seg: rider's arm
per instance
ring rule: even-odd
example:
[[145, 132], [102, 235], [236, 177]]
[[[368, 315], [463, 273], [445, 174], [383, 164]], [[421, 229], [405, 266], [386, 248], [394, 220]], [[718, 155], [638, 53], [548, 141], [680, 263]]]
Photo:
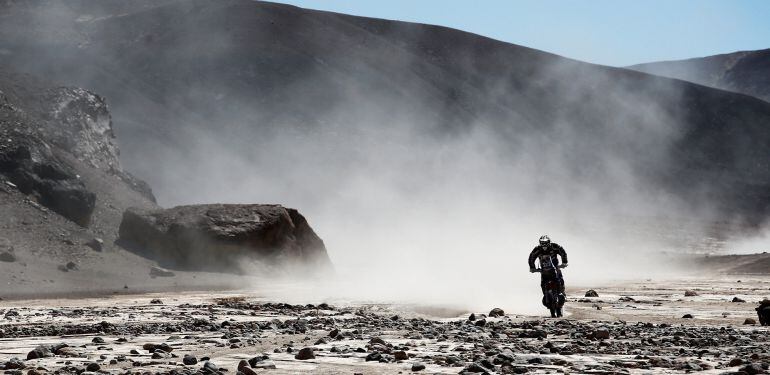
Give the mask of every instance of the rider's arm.
[[554, 245], [557, 247], [557, 251], [560, 256], [561, 256], [562, 262], [564, 265], [568, 264], [568, 260], [566, 252], [563, 247], [562, 247], [559, 245]]
[[530, 270], [535, 269], [535, 260], [537, 259], [539, 248], [534, 248], [536, 249], [533, 249], [529, 256], [528, 261], [529, 266]]

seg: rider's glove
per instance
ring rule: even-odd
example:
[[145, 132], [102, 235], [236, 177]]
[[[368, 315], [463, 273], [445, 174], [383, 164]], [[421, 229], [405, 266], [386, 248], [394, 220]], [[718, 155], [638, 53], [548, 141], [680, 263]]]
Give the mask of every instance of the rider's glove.
[[533, 273], [535, 273], [537, 271], [536, 268], [530, 268], [530, 272]]
[[565, 268], [569, 265], [566, 263], [562, 264], [561, 263], [560, 268]]

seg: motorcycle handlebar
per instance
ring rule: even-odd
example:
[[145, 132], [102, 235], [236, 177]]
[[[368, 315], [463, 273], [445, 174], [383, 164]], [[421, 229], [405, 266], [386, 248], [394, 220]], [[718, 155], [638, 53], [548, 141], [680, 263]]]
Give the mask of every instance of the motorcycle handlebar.
[[[538, 273], [542, 273], [543, 270], [540, 268], [536, 268], [535, 267], [534, 272]], [[566, 267], [566, 265], [559, 265], [558, 268], [562, 269]]]

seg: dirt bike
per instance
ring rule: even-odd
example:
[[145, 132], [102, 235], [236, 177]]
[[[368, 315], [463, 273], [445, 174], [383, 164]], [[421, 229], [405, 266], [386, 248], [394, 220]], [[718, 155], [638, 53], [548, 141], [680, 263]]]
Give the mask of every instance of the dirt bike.
[[[560, 292], [560, 288], [559, 281], [555, 277], [545, 282], [545, 292], [543, 298], [543, 305], [549, 308], [552, 318], [558, 317], [562, 317], [562, 309], [565, 297]], [[542, 268], [537, 268], [535, 272], [542, 273]], [[559, 268], [564, 268], [560, 266]]]

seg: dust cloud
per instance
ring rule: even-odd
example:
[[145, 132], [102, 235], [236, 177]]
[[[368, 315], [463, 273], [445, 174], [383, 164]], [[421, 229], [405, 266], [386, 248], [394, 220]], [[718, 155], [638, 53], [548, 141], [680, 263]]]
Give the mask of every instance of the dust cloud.
[[[452, 87], [471, 90], [488, 111], [464, 112], [455, 106], [469, 105], [430, 85], [413, 54], [396, 54], [371, 43], [365, 53], [352, 48], [336, 62], [346, 72], [306, 69], [268, 87], [206, 87], [205, 83], [193, 83], [182, 93], [173, 81], [164, 93], [124, 98], [112, 107], [125, 167], [150, 183], [163, 206], [203, 203], [278, 203], [300, 210], [325, 242], [338, 274], [294, 289], [282, 297], [314, 300], [335, 299], [443, 305], [469, 309], [486, 309], [496, 305], [514, 313], [540, 311], [539, 275], [528, 273], [527, 257], [541, 235], [547, 234], [568, 251], [570, 267], [564, 270], [567, 285], [590, 285], [618, 278], [660, 277], [675, 270], [660, 253], [683, 250], [688, 239], [705, 236], [705, 228], [689, 219], [708, 221], [715, 216], [708, 205], [692, 205], [692, 196], [708, 194], [708, 188], [690, 191], [686, 202], [659, 179], [685, 126], [675, 109], [680, 87], [667, 80], [619, 80], [613, 70], [539, 54], [536, 70], [525, 57], [492, 76], [478, 66], [475, 55], [459, 50], [453, 55], [464, 73]], [[205, 25], [189, 24], [190, 32], [175, 36], [185, 59], [217, 62], [212, 56], [239, 48], [216, 19]], [[175, 102], [178, 116], [155, 117], [150, 103]], [[379, 68], [356, 63], [381, 62], [391, 71], [403, 72], [382, 83]], [[90, 53], [98, 57], [100, 45], [109, 46], [109, 41], [90, 40]], [[123, 87], [104, 87], [103, 94], [123, 95]], [[469, 88], [463, 80], [483, 76], [482, 84]], [[105, 81], [80, 71], [80, 82]], [[275, 72], [237, 72], [243, 74], [280, 76]], [[41, 23], [61, 21], [48, 12]], [[157, 135], [173, 131], [172, 143]], [[216, 54], [198, 47], [217, 44]], [[318, 58], [313, 63], [323, 67], [332, 63]], [[334, 87], [333, 92], [315, 92], [320, 87]], [[154, 123], [166, 130], [154, 129], [140, 122]], [[529, 68], [526, 82], [516, 81]], [[81, 17], [67, 10], [66, 17]]]
[[[616, 113], [593, 130], [578, 129], [566, 114], [550, 124], [528, 129], [518, 124], [490, 123], [481, 119], [452, 134], [438, 133], [441, 123], [425, 123], [430, 114], [402, 114], [389, 98], [370, 92], [365, 96], [354, 96], [317, 115], [325, 121], [315, 128], [290, 127], [274, 128], [244, 142], [236, 137], [213, 138], [206, 130], [181, 142], [196, 151], [183, 161], [167, 156], [158, 171], [179, 173], [179, 181], [159, 186], [160, 204], [171, 205], [210, 202], [248, 203], [252, 202], [279, 203], [300, 209], [326, 243], [337, 271], [337, 277], [314, 281], [299, 288], [280, 289], [281, 297], [320, 301], [337, 299], [450, 306], [463, 309], [486, 309], [496, 305], [512, 312], [537, 312], [540, 307], [539, 275], [528, 273], [527, 258], [540, 235], [548, 234], [569, 253], [570, 265], [564, 272], [568, 285], [592, 285], [615, 279], [661, 277], [674, 270], [659, 253], [680, 250], [683, 244], [665, 236], [666, 223], [693, 216], [703, 217], [639, 171], [639, 162], [665, 164], [669, 145], [677, 136], [677, 119], [668, 116], [653, 103], [640, 101], [637, 94], [615, 95]], [[642, 116], [650, 127], [627, 129], [628, 118]], [[574, 92], [575, 106], [592, 105], [584, 92]], [[543, 75], [559, 78], [558, 65]], [[687, 227], [688, 233], [698, 232], [698, 228]]]

